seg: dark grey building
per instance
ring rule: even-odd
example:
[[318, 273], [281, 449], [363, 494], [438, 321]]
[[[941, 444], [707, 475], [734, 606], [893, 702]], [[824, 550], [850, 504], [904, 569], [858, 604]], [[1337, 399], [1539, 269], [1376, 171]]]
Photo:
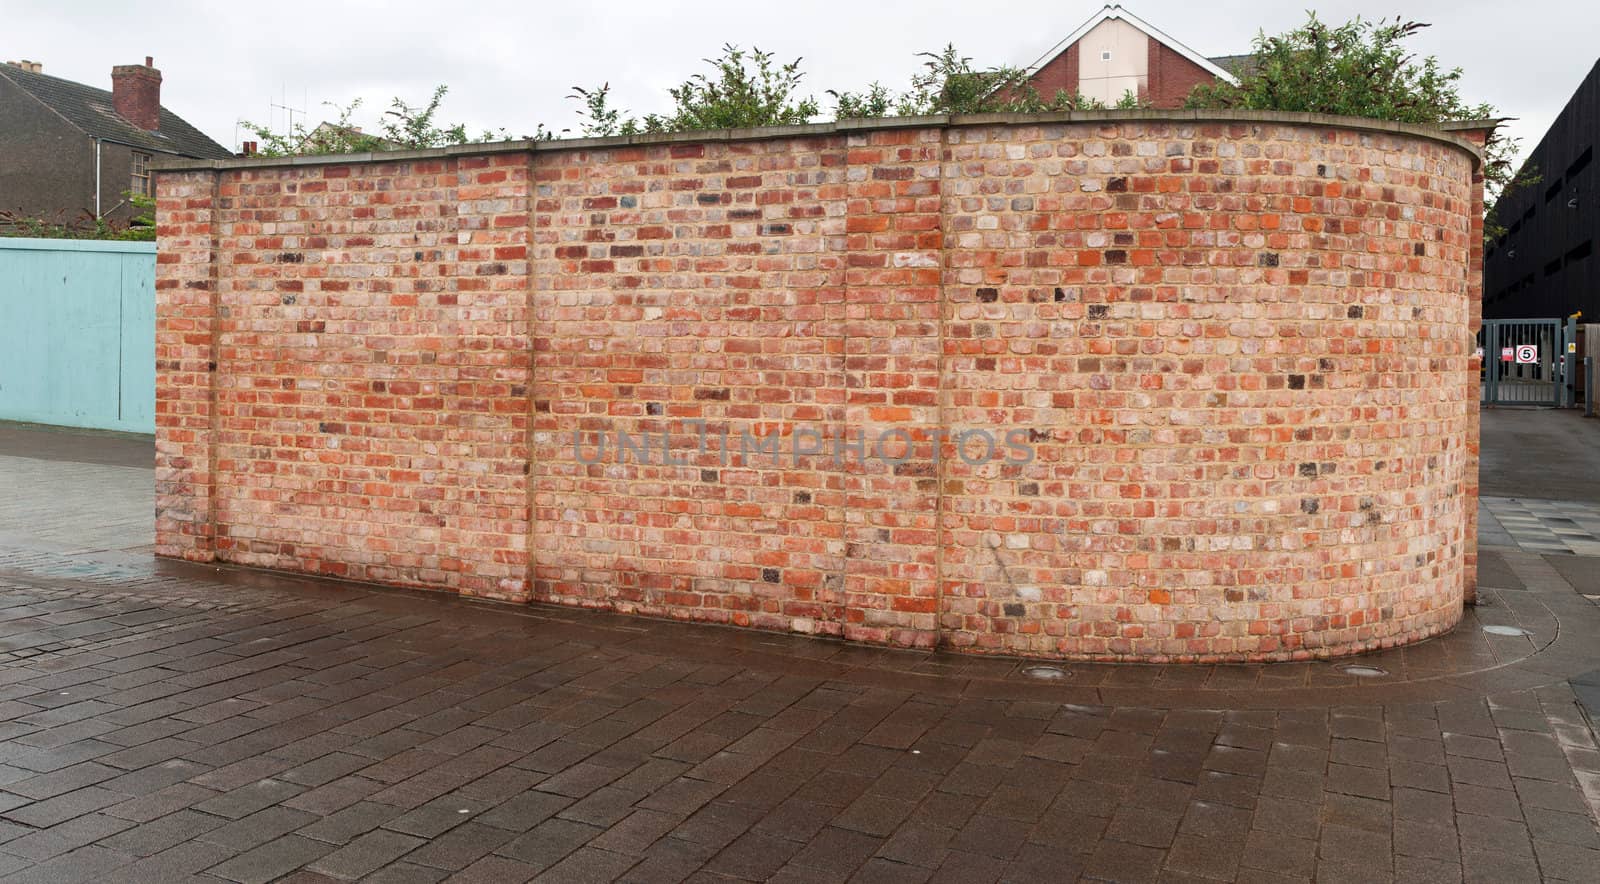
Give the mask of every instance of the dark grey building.
[[1596, 238], [1600, 236], [1600, 190], [1594, 154], [1600, 135], [1600, 65], [1596, 63], [1526, 162], [1523, 170], [1531, 169], [1541, 177], [1536, 184], [1518, 189], [1503, 197], [1496, 209], [1496, 220], [1506, 231], [1485, 249], [1484, 318], [1560, 318], [1581, 310], [1588, 322], [1600, 317], [1600, 277], [1597, 273]]
[[110, 92], [42, 73], [40, 63], [25, 61], [0, 64], [0, 212], [71, 225], [98, 217], [125, 222], [132, 214], [124, 192], [149, 193], [151, 163], [160, 156], [227, 159], [233, 154], [160, 104], [161, 74], [147, 57], [144, 65], [122, 65], [112, 68]]

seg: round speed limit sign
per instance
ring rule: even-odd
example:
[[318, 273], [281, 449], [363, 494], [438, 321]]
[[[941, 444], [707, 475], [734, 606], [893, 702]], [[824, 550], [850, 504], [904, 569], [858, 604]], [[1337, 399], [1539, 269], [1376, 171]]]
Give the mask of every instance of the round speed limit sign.
[[1539, 362], [1538, 349], [1536, 345], [1518, 345], [1515, 350], [1515, 360], [1517, 364], [1535, 364]]

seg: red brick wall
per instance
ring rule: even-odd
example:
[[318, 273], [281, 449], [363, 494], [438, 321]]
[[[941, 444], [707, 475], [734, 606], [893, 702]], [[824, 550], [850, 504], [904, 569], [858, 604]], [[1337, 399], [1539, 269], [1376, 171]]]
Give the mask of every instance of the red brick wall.
[[[528, 156], [510, 154], [391, 163], [323, 165], [241, 170], [220, 175], [209, 195], [196, 175], [161, 176], [161, 260], [169, 262], [158, 276], [158, 463], [178, 474], [184, 462], [195, 475], [158, 497], [160, 552], [403, 585], [440, 587], [475, 595], [526, 600], [528, 369], [532, 356], [528, 320]], [[211, 273], [212, 313], [202, 313], [201, 272]], [[207, 396], [199, 363], [206, 346], [215, 367]], [[202, 440], [190, 441], [204, 416], [210, 419]], [[186, 447], [205, 441], [205, 456]]]
[[208, 172], [159, 174], [156, 346], [156, 462], [155, 483], [157, 555], [211, 562], [216, 554], [213, 469], [215, 441], [214, 377], [216, 365], [215, 331], [221, 309], [217, 297], [216, 211], [218, 175]]
[[[1089, 658], [1278, 659], [1348, 652], [1435, 635], [1459, 617], [1469, 500], [1468, 285], [1472, 160], [1463, 149], [1420, 137], [1306, 125], [1100, 122], [828, 131], [796, 137], [585, 147], [363, 164], [231, 168], [160, 176], [158, 542], [160, 553], [904, 645]], [[983, 438], [1016, 430], [1033, 460], [983, 459]], [[856, 453], [888, 433], [914, 444], [894, 463]], [[741, 448], [740, 433], [777, 431], [779, 457]], [[617, 432], [645, 441], [646, 454], [615, 451]]]
[[[1485, 196], [1485, 178], [1480, 167], [1473, 172], [1472, 238], [1467, 270], [1468, 297], [1470, 312], [1468, 334], [1474, 336], [1482, 329], [1482, 319], [1484, 249], [1483, 242], [1483, 220]], [[1463, 529], [1466, 550], [1463, 571], [1464, 596], [1467, 603], [1475, 604], [1478, 567], [1478, 513], [1475, 507], [1468, 512]], [[1466, 495], [1475, 501], [1479, 494], [1479, 476], [1481, 401], [1474, 395], [1470, 407], [1468, 438], [1470, 455], [1465, 478]], [[1493, 134], [1494, 125], [1482, 128], [1453, 130], [1459, 137], [1482, 148]], [[1476, 392], [1482, 366], [1482, 359], [1474, 359], [1471, 364], [1471, 385]], [[1494, 358], [1486, 353], [1484, 358]]]
[[[667, 145], [540, 155], [536, 174], [534, 286], [536, 292], [534, 588], [543, 600], [802, 632], [840, 634], [844, 588], [843, 479], [835, 470], [794, 469], [787, 458], [742, 457], [739, 430], [774, 430], [792, 441], [797, 425], [837, 428], [844, 420], [845, 145], [840, 137], [787, 141]], [[649, 440], [649, 464], [615, 446], [618, 431]], [[660, 435], [669, 433], [673, 458], [688, 464], [666, 465]]]
[[944, 483], [944, 638], [960, 648], [1090, 657], [1287, 657], [1412, 640], [1447, 629], [1459, 618], [1463, 523], [1474, 506], [1462, 493], [1469, 412], [1466, 263], [1471, 243], [1471, 163], [1460, 149], [1278, 126], [1252, 138], [1249, 126], [1141, 127], [1130, 125], [1101, 132], [1026, 126], [959, 130], [947, 167], [961, 174], [946, 183], [946, 422], [951, 426], [1025, 426], [1035, 432], [1037, 460], [1022, 469], [973, 468], [951, 460]]
[[1215, 81], [1214, 75], [1176, 51], [1156, 40], [1150, 39], [1147, 43], [1147, 85], [1144, 97], [1156, 108], [1181, 108], [1194, 86]]
[[1079, 79], [1080, 67], [1078, 46], [1075, 42], [1055, 58], [1043, 65], [1029, 80], [1039, 95], [1046, 100], [1053, 98], [1058, 92], [1064, 91], [1075, 96], [1079, 91]]
[[940, 474], [934, 432], [944, 426], [941, 397], [943, 389], [941, 264], [943, 248], [942, 131], [922, 129], [881, 131], [851, 137], [848, 147], [845, 324], [846, 438], [876, 442], [892, 431], [911, 441], [906, 462], [893, 466], [884, 459], [845, 459], [846, 637], [927, 646], [935, 643], [940, 590]]

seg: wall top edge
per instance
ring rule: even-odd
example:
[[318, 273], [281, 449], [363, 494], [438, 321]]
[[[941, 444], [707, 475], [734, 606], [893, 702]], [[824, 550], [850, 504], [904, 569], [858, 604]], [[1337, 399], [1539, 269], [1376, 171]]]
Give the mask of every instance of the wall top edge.
[[156, 243], [147, 241], [94, 240], [72, 239], [0, 237], [0, 250], [30, 250], [45, 251], [156, 254]]
[[1408, 135], [1462, 149], [1480, 166], [1483, 161], [1481, 149], [1453, 133], [1481, 128], [1493, 121], [1458, 121], [1430, 126], [1367, 118], [1314, 113], [1247, 110], [1132, 109], [1053, 112], [1034, 114], [1004, 113], [965, 115], [938, 115], [842, 120], [818, 124], [552, 140], [515, 140], [450, 146], [442, 148], [284, 157], [256, 157], [219, 160], [180, 158], [158, 160], [153, 169], [162, 172], [212, 171], [323, 165], [352, 165], [505, 154], [611, 149], [638, 146], [743, 142], [886, 131], [911, 128], [949, 129], [973, 126], [1117, 123], [1124, 122], [1258, 124], [1296, 125], [1364, 132]]

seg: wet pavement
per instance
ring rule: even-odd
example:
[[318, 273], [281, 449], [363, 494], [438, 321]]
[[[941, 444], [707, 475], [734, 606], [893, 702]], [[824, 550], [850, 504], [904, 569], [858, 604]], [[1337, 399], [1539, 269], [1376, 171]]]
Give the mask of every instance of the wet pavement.
[[[1543, 539], [1486, 523], [1481, 605], [1450, 635], [1408, 648], [1339, 661], [1255, 666], [1056, 665], [912, 652], [538, 606], [517, 607], [237, 570], [155, 562], [150, 556], [148, 439], [0, 426], [0, 876], [9, 881], [877, 881], [1595, 881], [1600, 864], [1600, 750], [1581, 701], [1600, 702], [1600, 559], [1540, 548]], [[1519, 445], [1542, 421], [1559, 440], [1600, 427], [1534, 411], [1515, 422]], [[1485, 448], [1504, 436], [1486, 414]]]
[[1560, 410], [1513, 407], [1485, 408], [1481, 414], [1481, 495], [1488, 497], [1575, 501], [1600, 505], [1600, 421], [1582, 416], [1581, 410]]

